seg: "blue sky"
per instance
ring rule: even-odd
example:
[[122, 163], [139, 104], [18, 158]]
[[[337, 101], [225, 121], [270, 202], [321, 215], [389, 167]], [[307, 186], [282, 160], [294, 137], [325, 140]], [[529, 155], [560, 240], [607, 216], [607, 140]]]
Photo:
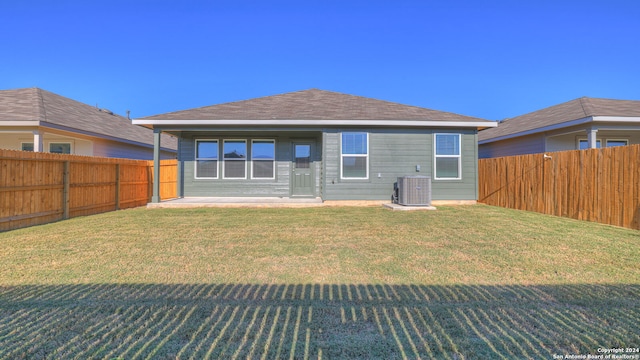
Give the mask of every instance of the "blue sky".
[[640, 0], [531, 1], [503, 0], [393, 1], [305, 1], [87, 0], [1, 0], [0, 5], [0, 89], [37, 87], [124, 115], [128, 109], [136, 117], [306, 89], [319, 88], [496, 120], [519, 115], [583, 96], [640, 100]]

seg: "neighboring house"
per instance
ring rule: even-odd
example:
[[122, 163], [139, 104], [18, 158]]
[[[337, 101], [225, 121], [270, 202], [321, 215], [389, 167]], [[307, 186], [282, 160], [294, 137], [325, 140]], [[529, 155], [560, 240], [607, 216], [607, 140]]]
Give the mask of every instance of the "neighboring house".
[[487, 129], [479, 133], [479, 158], [485, 158], [568, 150], [627, 145], [640, 143], [640, 101], [632, 100], [615, 100], [584, 97], [530, 113], [502, 121], [497, 128]]
[[[432, 200], [453, 200], [474, 202], [477, 198], [477, 133], [479, 129], [496, 126], [495, 122], [476, 118], [368, 98], [314, 89], [157, 115], [133, 120], [133, 123], [154, 129], [158, 140], [161, 133], [169, 133], [179, 137], [179, 165], [178, 194], [182, 197], [256, 196], [285, 197], [318, 197], [324, 200], [389, 200], [398, 176], [421, 175], [432, 176]], [[160, 201], [155, 187], [153, 201]]]
[[[107, 110], [84, 104], [62, 96], [37, 88], [27, 88], [12, 90], [0, 90], [0, 148], [7, 149], [95, 156], [140, 159], [153, 159], [153, 131], [132, 124], [130, 119], [114, 114]], [[177, 140], [169, 135], [163, 137], [162, 158], [175, 158], [177, 150]]]

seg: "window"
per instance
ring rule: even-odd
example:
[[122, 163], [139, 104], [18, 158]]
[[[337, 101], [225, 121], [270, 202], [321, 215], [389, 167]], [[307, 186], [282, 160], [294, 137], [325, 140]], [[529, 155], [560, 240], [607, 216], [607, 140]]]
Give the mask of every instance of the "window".
[[341, 179], [368, 179], [368, 133], [363, 133], [349, 132], [347, 133], [342, 133], [341, 140], [341, 166], [342, 170], [341, 175]]
[[435, 140], [434, 144], [435, 150], [435, 179], [461, 179], [461, 134], [435, 134]]
[[71, 144], [69, 143], [50, 143], [49, 146], [49, 151], [50, 153], [63, 154], [71, 154]]
[[252, 178], [257, 179], [275, 179], [275, 140], [252, 140], [251, 147], [252, 169]]
[[195, 178], [205, 178], [214, 179], [218, 178], [218, 160], [219, 152], [217, 140], [196, 140], [196, 153], [195, 157], [196, 163], [195, 174]]
[[223, 145], [223, 177], [227, 179], [246, 179], [246, 171], [247, 149], [246, 140], [224, 140]]
[[[589, 149], [588, 140], [584, 139], [580, 139], [582, 140], [579, 140], [579, 150], [582, 150]], [[596, 146], [597, 148], [601, 148], [601, 140], [597, 140], [596, 142]]]
[[294, 147], [294, 169], [311, 169], [311, 144], [296, 144]]
[[606, 142], [606, 146], [609, 147], [624, 146], [628, 145], [628, 140], [624, 139], [607, 139]]
[[21, 145], [21, 150], [24, 151], [34, 151], [34, 143], [30, 142], [23, 142]]

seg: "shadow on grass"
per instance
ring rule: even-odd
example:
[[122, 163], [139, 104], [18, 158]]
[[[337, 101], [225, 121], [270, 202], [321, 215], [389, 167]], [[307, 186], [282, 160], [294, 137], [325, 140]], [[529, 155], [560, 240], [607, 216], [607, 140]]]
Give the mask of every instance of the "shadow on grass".
[[311, 285], [228, 284], [208, 285], [107, 284], [102, 285], [34, 286], [0, 287], [0, 358], [52, 358], [160, 359], [245, 358], [435, 358], [440, 359], [505, 358], [552, 358], [556, 354], [598, 354], [598, 348], [640, 346], [640, 285], [477, 286], [369, 285]]

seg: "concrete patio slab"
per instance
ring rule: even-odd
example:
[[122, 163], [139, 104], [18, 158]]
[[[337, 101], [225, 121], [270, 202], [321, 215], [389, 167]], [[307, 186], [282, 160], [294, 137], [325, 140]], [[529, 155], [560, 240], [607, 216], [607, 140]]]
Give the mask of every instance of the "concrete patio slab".
[[436, 207], [430, 206], [408, 206], [391, 203], [387, 203], [382, 205], [384, 206], [384, 207], [394, 211], [411, 211], [430, 210], [436, 210]]
[[[187, 197], [165, 200], [158, 203], [151, 203], [147, 204], [147, 208], [186, 208], [209, 207], [254, 207], [258, 208], [263, 207], [333, 207], [356, 206], [382, 206], [391, 210], [398, 211], [427, 210], [436, 210], [435, 206], [405, 206], [397, 204], [393, 204], [386, 201], [375, 201], [357, 200], [349, 201], [345, 200], [341, 201], [324, 201], [320, 198], [292, 198], [270, 197]], [[442, 204], [437, 205], [449, 205], [449, 203]], [[460, 203], [455, 203], [455, 205], [463, 205]]]
[[147, 204], [147, 208], [186, 208], [209, 207], [308, 207], [323, 206], [322, 198], [291, 198], [269, 197], [186, 197], [175, 199], [165, 200], [158, 203], [151, 203]]

